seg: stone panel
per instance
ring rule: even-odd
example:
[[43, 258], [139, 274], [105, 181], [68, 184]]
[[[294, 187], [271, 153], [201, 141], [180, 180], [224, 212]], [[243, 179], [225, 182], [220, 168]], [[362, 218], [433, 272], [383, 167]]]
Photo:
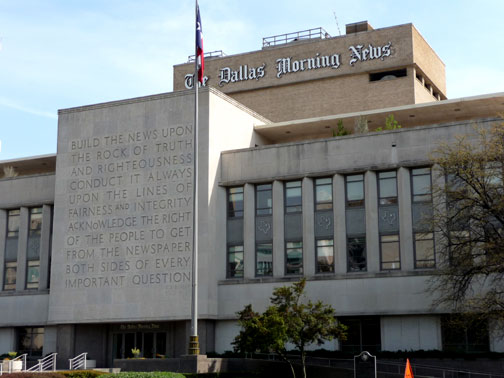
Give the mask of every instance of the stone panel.
[[87, 107], [60, 111], [54, 227], [55, 231], [52, 262], [51, 299], [49, 318], [50, 323], [101, 321], [172, 319], [189, 318], [192, 271], [193, 155], [193, 97], [188, 93], [155, 96]]

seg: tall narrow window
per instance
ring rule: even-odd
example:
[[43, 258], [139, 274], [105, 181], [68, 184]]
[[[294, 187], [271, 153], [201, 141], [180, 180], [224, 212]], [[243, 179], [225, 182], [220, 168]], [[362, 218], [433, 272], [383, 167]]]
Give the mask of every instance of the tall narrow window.
[[364, 207], [365, 203], [364, 198], [364, 174], [358, 174], [354, 175], [349, 175], [345, 177], [346, 193], [346, 215], [347, 237], [347, 272], [359, 272], [367, 270], [366, 247], [365, 214]]
[[397, 182], [397, 175], [396, 171], [378, 172], [379, 219], [380, 247], [380, 270], [395, 270], [400, 269], [399, 225], [398, 199]]
[[244, 263], [243, 265], [244, 252], [243, 245], [237, 245], [233, 246], [228, 246], [228, 261], [227, 272], [228, 278], [242, 278], [244, 273]]
[[316, 211], [325, 210], [329, 210], [333, 208], [332, 199], [333, 201], [332, 194], [332, 178], [321, 178], [319, 179], [315, 179], [315, 200], [316, 204], [315, 209]]
[[350, 175], [346, 176], [346, 202], [347, 206], [351, 207], [356, 206], [364, 206], [364, 174], [358, 174], [356, 175]]
[[381, 262], [381, 270], [391, 270], [400, 269], [400, 258], [399, 239], [399, 235], [381, 235], [380, 238]]
[[348, 266], [348, 272], [354, 272], [365, 271], [367, 270], [366, 261], [366, 242], [365, 237], [348, 237], [347, 240]]
[[7, 235], [5, 247], [5, 260], [4, 281], [3, 286], [4, 290], [16, 290], [17, 259], [20, 219], [20, 209], [8, 211], [7, 230]]
[[334, 243], [332, 239], [321, 239], [316, 241], [316, 251], [317, 257], [316, 264], [316, 273], [330, 273], [334, 272]]
[[235, 187], [231, 188], [228, 188], [228, 218], [236, 218], [243, 217], [243, 187]]
[[18, 329], [18, 351], [21, 355], [26, 353], [29, 357], [42, 357], [44, 338], [44, 327], [28, 327]]
[[431, 231], [426, 233], [414, 233], [415, 245], [415, 268], [431, 268], [435, 267], [434, 237], [434, 235]]
[[378, 172], [379, 192], [379, 205], [397, 204], [397, 178], [396, 171], [391, 171], [387, 172]]
[[262, 184], [256, 186], [256, 215], [260, 216], [263, 215], [272, 215], [272, 184]]
[[303, 242], [286, 242], [286, 274], [290, 275], [303, 274]]
[[39, 207], [30, 209], [30, 215], [28, 239], [27, 261], [26, 289], [37, 289], [39, 284], [40, 268], [40, 247], [42, 223], [42, 207]]
[[302, 211], [302, 182], [300, 181], [285, 182], [285, 213], [294, 213]]
[[271, 276], [273, 273], [272, 264], [273, 266], [272, 253], [272, 243], [261, 243], [256, 245], [256, 276]]
[[412, 202], [430, 202], [432, 198], [431, 179], [431, 170], [428, 166], [427, 168], [419, 168], [411, 170], [412, 182]]

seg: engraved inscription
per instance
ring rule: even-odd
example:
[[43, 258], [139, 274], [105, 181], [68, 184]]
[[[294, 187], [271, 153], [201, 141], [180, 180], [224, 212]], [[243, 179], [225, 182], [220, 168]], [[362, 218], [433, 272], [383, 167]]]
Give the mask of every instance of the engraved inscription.
[[64, 290], [84, 289], [160, 287], [164, 289], [191, 286], [192, 267], [193, 167], [193, 125], [177, 125], [168, 127], [137, 131], [130, 131], [96, 137], [69, 140], [68, 166], [65, 178], [65, 236], [62, 254], [64, 261]]

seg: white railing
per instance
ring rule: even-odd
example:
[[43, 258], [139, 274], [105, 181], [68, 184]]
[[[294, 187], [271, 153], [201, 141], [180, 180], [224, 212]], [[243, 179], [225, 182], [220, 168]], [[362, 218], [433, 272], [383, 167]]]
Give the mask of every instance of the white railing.
[[83, 353], [71, 359], [69, 359], [69, 370], [84, 369], [85, 371], [86, 367], [86, 363], [87, 353]]
[[25, 371], [55, 371], [56, 369], [56, 359], [57, 353], [53, 353], [42, 359], [39, 359], [37, 364], [30, 368]]
[[[11, 373], [15, 371], [25, 371], [26, 369], [26, 358], [27, 354], [26, 353], [7, 361], [7, 373]], [[13, 363], [15, 362], [21, 362], [21, 368], [14, 368], [14, 365], [18, 365]], [[3, 371], [3, 364], [0, 364], [0, 375], [2, 375]]]

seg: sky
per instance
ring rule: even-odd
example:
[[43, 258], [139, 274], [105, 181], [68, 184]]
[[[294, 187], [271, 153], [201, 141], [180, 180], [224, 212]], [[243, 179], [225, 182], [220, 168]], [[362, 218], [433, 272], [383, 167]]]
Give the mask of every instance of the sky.
[[[186, 62], [189, 55], [194, 54], [194, 0], [0, 0], [0, 161], [32, 156], [56, 153], [57, 129], [57, 110], [61, 109], [172, 91], [173, 65]], [[448, 98], [458, 98], [504, 91], [504, 28], [501, 24], [504, 13], [504, 1], [500, 0], [400, 0], [313, 0], [309, 1], [291, 0], [200, 0], [205, 52], [221, 50], [228, 55], [261, 49], [263, 37], [321, 27], [334, 37], [345, 33], [345, 24], [366, 20], [375, 28], [379, 28], [412, 22], [446, 65]]]

